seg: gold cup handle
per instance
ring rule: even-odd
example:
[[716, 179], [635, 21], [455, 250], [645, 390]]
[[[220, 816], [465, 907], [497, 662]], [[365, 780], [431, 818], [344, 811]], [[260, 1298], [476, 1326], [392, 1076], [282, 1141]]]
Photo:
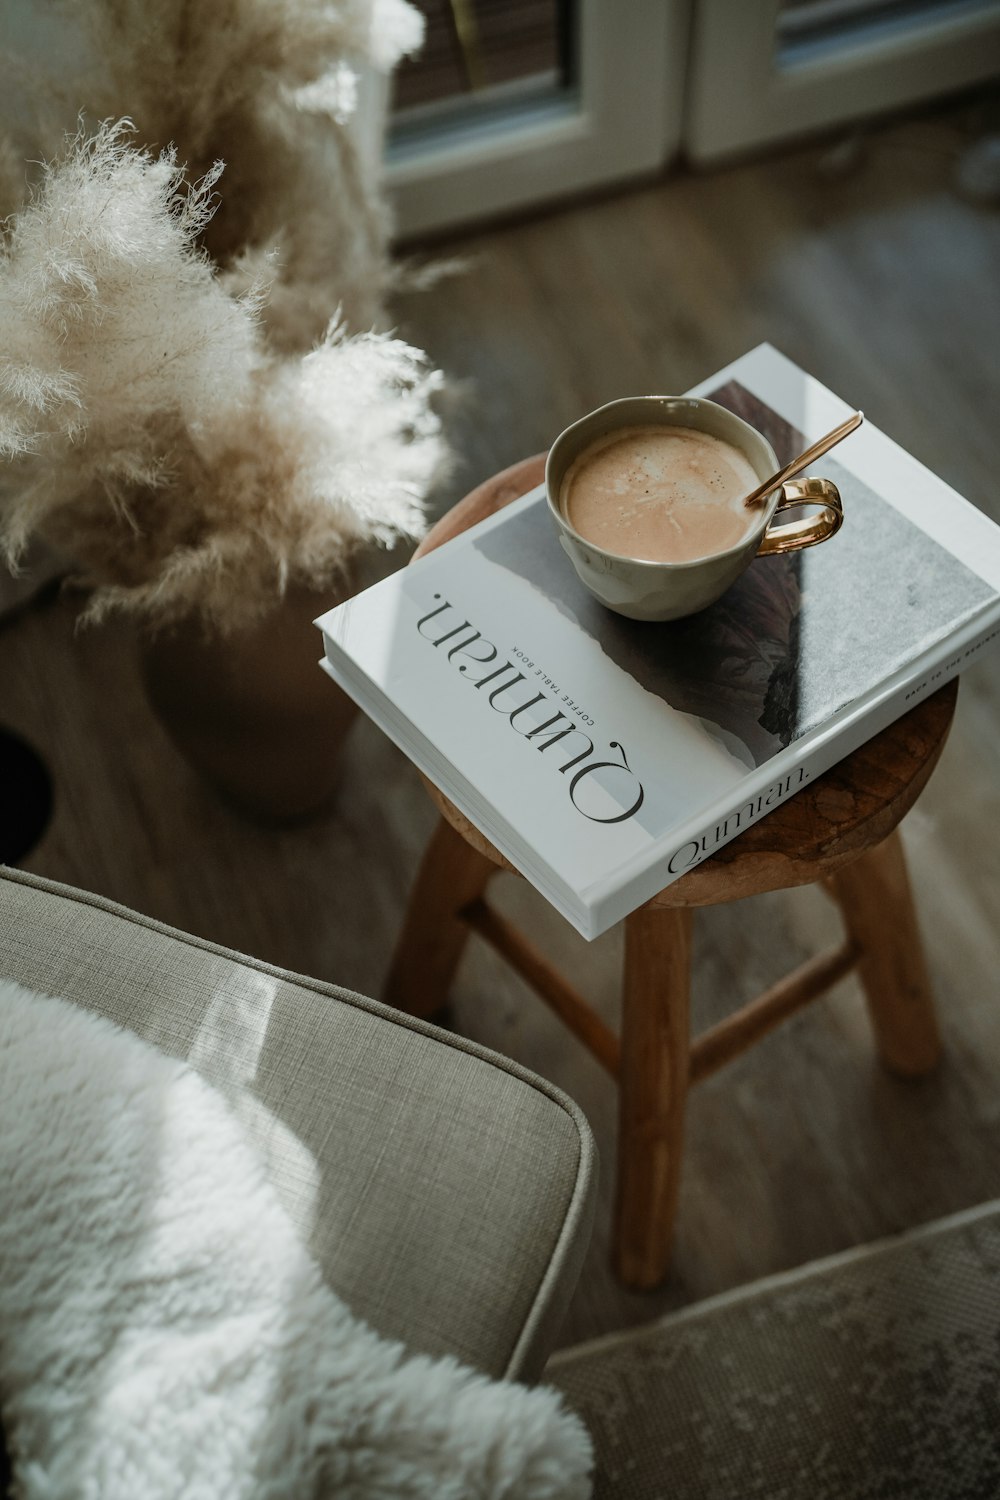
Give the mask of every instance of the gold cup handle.
[[843, 524], [843, 508], [838, 488], [833, 482], [822, 478], [807, 478], [787, 481], [782, 485], [782, 495], [775, 509], [774, 516], [785, 510], [806, 506], [820, 506], [818, 514], [777, 525], [772, 521], [765, 532], [756, 556], [764, 556], [785, 553], [819, 544], [835, 534]]

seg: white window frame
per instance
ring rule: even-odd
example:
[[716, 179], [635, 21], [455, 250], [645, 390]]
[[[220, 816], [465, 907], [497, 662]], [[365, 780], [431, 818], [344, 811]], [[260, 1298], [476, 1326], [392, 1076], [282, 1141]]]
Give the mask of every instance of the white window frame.
[[1000, 57], [1000, 4], [995, 0], [968, 0], [961, 5], [933, 7], [906, 18], [846, 29], [843, 41], [791, 50], [787, 63], [775, 54], [780, 0], [697, 0], [693, 27], [684, 144], [686, 154], [693, 163], [706, 165], [767, 145], [941, 95], [997, 76]]
[[579, 87], [571, 96], [546, 100], [449, 131], [446, 127], [415, 145], [389, 143], [383, 176], [400, 239], [437, 232], [563, 199], [587, 190], [658, 173], [680, 147], [689, 17], [689, 0], [579, 0]]

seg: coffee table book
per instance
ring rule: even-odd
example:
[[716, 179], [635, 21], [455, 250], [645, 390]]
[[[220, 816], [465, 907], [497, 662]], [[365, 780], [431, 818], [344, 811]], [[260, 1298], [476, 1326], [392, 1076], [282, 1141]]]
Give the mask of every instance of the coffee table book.
[[[816, 468], [840, 487], [846, 522], [834, 540], [799, 553], [758, 559], [714, 607], [684, 620], [659, 624], [629, 621], [606, 610], [582, 587], [561, 549], [540, 487], [318, 619], [326, 648], [321, 665], [410, 758], [587, 939], [595, 937], [711, 854], [970, 664], [1000, 630], [1000, 528], [868, 422]], [[765, 433], [784, 463], [853, 409], [771, 347], [763, 344], [693, 390], [729, 406]]]

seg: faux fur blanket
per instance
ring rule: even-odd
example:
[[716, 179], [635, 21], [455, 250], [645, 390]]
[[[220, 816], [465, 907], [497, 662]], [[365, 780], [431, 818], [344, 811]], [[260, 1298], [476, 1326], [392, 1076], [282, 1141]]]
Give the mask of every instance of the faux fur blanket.
[[589, 1493], [590, 1446], [584, 1430], [551, 1390], [492, 1381], [450, 1360], [408, 1354], [355, 1319], [321, 1279], [225, 1100], [194, 1071], [79, 1007], [0, 980], [0, 1411], [20, 1495], [32, 1500], [349, 1500], [583, 1500]]

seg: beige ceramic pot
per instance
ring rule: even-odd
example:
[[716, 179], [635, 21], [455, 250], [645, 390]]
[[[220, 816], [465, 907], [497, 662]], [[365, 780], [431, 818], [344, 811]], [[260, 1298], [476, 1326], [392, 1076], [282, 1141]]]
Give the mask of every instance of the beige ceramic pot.
[[142, 675], [149, 702], [175, 746], [230, 804], [261, 823], [292, 823], [325, 811], [336, 787], [340, 748], [357, 709], [318, 666], [323, 640], [312, 621], [339, 601], [328, 591], [291, 589], [277, 608], [252, 627], [224, 636], [207, 635], [199, 622], [190, 622], [147, 639], [142, 646]]

